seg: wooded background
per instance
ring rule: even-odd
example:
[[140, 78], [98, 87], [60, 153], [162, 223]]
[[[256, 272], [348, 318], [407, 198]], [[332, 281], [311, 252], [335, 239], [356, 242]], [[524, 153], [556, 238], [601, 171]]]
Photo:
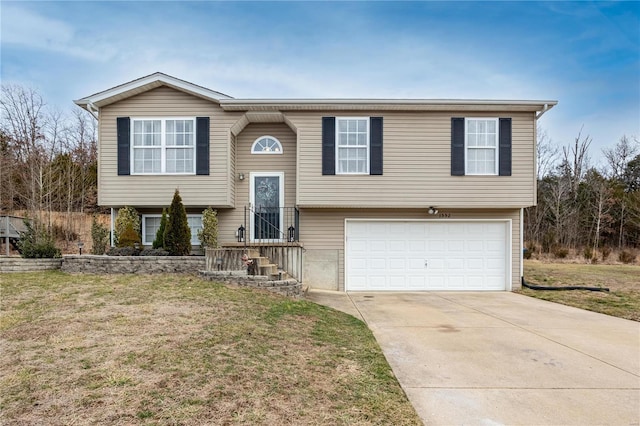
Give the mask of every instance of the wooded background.
[[[525, 210], [525, 244], [531, 252], [554, 252], [560, 248], [573, 250], [634, 249], [640, 247], [640, 143], [637, 136], [612, 135], [610, 147], [597, 154], [604, 159], [598, 166], [592, 163], [590, 150], [591, 138], [578, 129], [576, 139], [566, 144], [555, 144], [544, 130], [539, 128], [537, 141], [538, 205]], [[36, 90], [15, 85], [3, 85], [0, 102], [0, 214], [12, 214], [25, 211], [45, 226], [52, 227], [54, 218], [63, 214], [64, 229], [56, 233], [68, 242], [78, 236], [74, 222], [79, 214], [100, 212], [97, 202], [97, 122], [87, 113], [77, 108], [67, 112], [50, 108]]]

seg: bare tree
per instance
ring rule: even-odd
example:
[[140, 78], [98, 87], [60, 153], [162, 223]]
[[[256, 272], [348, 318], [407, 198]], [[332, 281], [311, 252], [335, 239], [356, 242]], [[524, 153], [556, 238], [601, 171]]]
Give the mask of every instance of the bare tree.
[[47, 161], [47, 150], [45, 144], [44, 128], [46, 124], [45, 104], [42, 98], [35, 90], [12, 85], [3, 85], [1, 90], [0, 107], [3, 132], [8, 136], [8, 143], [12, 146], [19, 173], [19, 180], [16, 184], [22, 186], [16, 192], [29, 211], [40, 219], [40, 213], [43, 209], [44, 174]]
[[537, 177], [538, 181], [548, 175], [555, 166], [558, 160], [559, 148], [555, 146], [545, 130], [538, 124], [537, 129], [537, 143], [536, 147], [537, 155]]
[[575, 200], [578, 195], [578, 188], [589, 165], [589, 160], [588, 151], [592, 140], [590, 136], [582, 137], [582, 127], [572, 145], [563, 146], [562, 151], [562, 172], [570, 181], [571, 192]]
[[602, 151], [609, 167], [609, 177], [621, 181], [624, 179], [626, 169], [629, 163], [640, 151], [640, 142], [636, 137], [632, 140], [624, 134], [615, 146], [609, 149], [605, 148]]

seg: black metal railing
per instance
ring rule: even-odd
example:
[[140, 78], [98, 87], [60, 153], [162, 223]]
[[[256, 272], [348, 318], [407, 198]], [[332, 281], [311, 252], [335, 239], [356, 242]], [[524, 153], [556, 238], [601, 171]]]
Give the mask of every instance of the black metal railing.
[[244, 223], [244, 239], [246, 243], [263, 242], [271, 242], [290, 243], [299, 241], [299, 210], [295, 207], [265, 207], [245, 206]]
[[253, 248], [258, 250], [261, 256], [267, 257], [281, 269], [300, 282], [302, 282], [303, 248], [299, 240], [299, 210], [295, 207], [282, 207], [274, 208], [250, 206], [245, 206], [244, 213], [244, 223], [238, 231], [238, 241], [244, 243], [245, 248]]

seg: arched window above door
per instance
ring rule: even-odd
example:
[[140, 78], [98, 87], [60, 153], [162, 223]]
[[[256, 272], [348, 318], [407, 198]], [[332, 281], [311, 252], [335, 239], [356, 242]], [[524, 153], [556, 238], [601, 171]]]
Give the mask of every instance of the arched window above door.
[[264, 135], [255, 140], [251, 148], [251, 154], [282, 154], [283, 150], [282, 145], [278, 139], [272, 136]]

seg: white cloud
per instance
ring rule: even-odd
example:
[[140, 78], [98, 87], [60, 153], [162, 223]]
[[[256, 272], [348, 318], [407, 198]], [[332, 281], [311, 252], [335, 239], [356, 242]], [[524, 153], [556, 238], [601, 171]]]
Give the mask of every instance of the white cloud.
[[115, 53], [114, 49], [96, 42], [88, 37], [81, 38], [72, 26], [64, 22], [41, 15], [31, 10], [8, 3], [4, 3], [2, 9], [2, 44], [18, 46], [24, 48], [58, 53], [87, 60], [104, 62], [110, 59]]

